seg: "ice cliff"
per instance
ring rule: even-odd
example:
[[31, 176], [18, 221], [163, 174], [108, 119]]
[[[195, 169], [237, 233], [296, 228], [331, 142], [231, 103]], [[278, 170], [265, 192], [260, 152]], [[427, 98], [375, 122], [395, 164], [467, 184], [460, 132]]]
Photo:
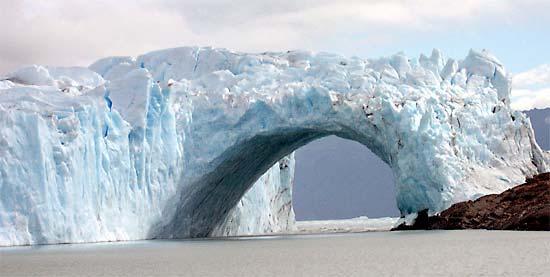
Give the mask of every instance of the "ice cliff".
[[5, 76], [0, 82], [0, 245], [28, 244], [247, 234], [284, 231], [294, 227], [291, 199], [294, 165], [293, 151], [313, 140], [330, 134], [361, 142], [391, 167], [395, 175], [399, 210], [405, 215], [427, 208], [436, 213], [456, 202], [502, 191], [524, 181], [526, 177], [549, 170], [549, 156], [537, 146], [529, 120], [521, 113], [510, 109], [510, 79], [499, 61], [488, 53], [472, 51], [464, 60], [445, 59], [439, 51], [412, 60], [401, 54], [379, 59], [346, 58], [338, 55], [297, 51], [278, 53], [244, 54], [221, 49], [187, 47], [153, 52], [137, 57], [113, 57], [99, 60], [88, 68], [26, 67]]

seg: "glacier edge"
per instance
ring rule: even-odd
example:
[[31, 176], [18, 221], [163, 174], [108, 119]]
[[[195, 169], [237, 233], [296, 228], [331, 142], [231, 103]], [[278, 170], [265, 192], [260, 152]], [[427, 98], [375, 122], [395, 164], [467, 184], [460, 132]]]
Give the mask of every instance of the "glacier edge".
[[291, 203], [294, 164], [293, 151], [312, 140], [331, 134], [358, 141], [370, 149], [391, 167], [396, 178], [398, 208], [405, 215], [428, 207], [434, 213], [456, 202], [502, 191], [523, 181], [526, 177], [549, 170], [550, 156], [536, 145], [529, 119], [509, 107], [511, 82], [501, 63], [489, 53], [472, 51], [463, 61], [445, 60], [439, 50], [415, 60], [398, 54], [388, 58], [366, 60], [325, 53], [294, 51], [282, 53], [243, 54], [222, 49], [186, 47], [152, 52], [136, 58], [124, 57], [105, 58], [86, 68], [27, 67], [10, 74], [0, 82], [0, 245], [130, 240], [160, 237], [191, 237], [254, 234], [285, 231], [295, 226]]

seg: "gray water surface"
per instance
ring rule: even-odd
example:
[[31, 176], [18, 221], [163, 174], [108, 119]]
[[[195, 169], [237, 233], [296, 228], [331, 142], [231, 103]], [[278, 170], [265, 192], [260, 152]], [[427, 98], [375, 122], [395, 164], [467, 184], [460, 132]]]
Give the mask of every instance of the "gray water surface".
[[323, 235], [304, 235], [221, 240], [145, 241], [122, 243], [110, 243], [0, 248], [0, 276], [397, 276], [549, 276], [550, 268], [550, 232], [465, 231], [413, 231], [409, 232], [376, 232], [353, 234]]

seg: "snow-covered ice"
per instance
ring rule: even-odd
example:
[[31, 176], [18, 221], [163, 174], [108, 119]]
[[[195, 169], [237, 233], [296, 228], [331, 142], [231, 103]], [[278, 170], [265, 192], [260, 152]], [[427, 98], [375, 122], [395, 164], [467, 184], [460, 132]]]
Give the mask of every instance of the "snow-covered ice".
[[293, 151], [315, 139], [333, 134], [362, 143], [392, 168], [396, 181], [398, 207], [404, 215], [428, 208], [435, 213], [456, 202], [502, 191], [524, 181], [525, 177], [549, 170], [549, 155], [537, 146], [529, 120], [521, 113], [510, 108], [510, 79], [501, 63], [487, 52], [471, 51], [464, 60], [445, 59], [439, 50], [414, 60], [401, 54], [379, 59], [348, 58], [333, 54], [298, 51], [279, 53], [243, 54], [222, 49], [185, 47], [156, 51], [137, 57], [113, 57], [103, 59], [86, 68], [66, 68], [35, 66], [23, 68], [0, 79], [0, 245], [128, 240], [162, 237], [188, 237], [222, 235], [242, 235], [293, 230], [295, 222], [291, 204], [294, 163]]

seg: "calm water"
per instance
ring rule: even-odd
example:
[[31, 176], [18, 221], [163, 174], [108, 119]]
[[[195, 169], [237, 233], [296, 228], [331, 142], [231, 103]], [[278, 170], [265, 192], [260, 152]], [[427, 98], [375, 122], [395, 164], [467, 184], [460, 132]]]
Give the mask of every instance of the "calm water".
[[496, 276], [549, 276], [550, 268], [550, 232], [455, 231], [419, 231], [415, 232], [380, 232], [334, 235], [310, 235], [228, 240], [155, 241], [32, 247], [0, 248], [0, 276], [111, 276], [264, 276], [388, 276], [400, 275], [415, 276], [467, 276], [471, 275]]

